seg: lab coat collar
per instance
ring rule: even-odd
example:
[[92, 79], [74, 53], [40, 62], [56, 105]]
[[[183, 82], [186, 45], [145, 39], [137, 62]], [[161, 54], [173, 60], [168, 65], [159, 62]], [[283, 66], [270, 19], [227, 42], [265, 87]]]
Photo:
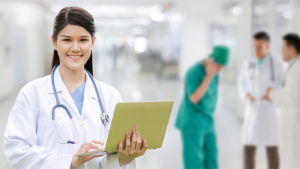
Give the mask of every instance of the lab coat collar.
[[265, 67], [269, 67], [266, 65], [270, 65], [271, 59], [273, 58], [271, 58], [272, 56], [269, 52], [264, 59], [263, 57], [263, 61], [262, 59], [263, 62], [261, 66], [259, 66], [259, 61], [260, 61], [256, 56], [254, 59], [254, 64], [257, 66], [255, 67], [261, 71], [263, 71], [267, 68]]
[[[59, 69], [60, 66], [59, 65], [54, 73], [54, 82], [56, 89], [57, 93], [62, 93], [63, 87], [64, 87], [64, 83], [63, 82], [60, 74]], [[49, 80], [48, 94], [53, 94], [54, 96], [54, 91], [52, 83], [52, 72], [51, 72]]]
[[295, 64], [293, 63], [296, 62], [299, 58], [300, 60], [300, 56], [298, 54], [298, 56], [289, 62], [289, 65]]
[[266, 63], [270, 60], [271, 54], [270, 53], [266, 53], [268, 54], [262, 59], [258, 59], [255, 55], [254, 59], [257, 65], [258, 64], [260, 63], [258, 62], [264, 62], [262, 64], [264, 65]]
[[287, 70], [288, 72], [294, 64], [299, 60], [300, 60], [300, 56], [299, 55], [291, 61], [289, 62]]
[[[86, 115], [86, 111], [89, 101], [89, 99], [98, 100], [97, 97], [93, 84], [87, 72], [85, 72], [86, 74], [86, 84], [84, 94], [84, 98], [82, 112], [81, 117], [80, 116], [80, 114], [71, 96], [71, 95], [65, 86], [63, 81], [62, 80], [59, 70], [59, 66], [54, 73], [54, 81], [58, 96], [59, 99], [62, 104], [64, 99], [72, 110], [69, 111], [73, 112], [77, 112], [75, 114], [76, 117], [82, 118], [84, 118]], [[50, 77], [48, 93], [54, 96], [53, 85], [52, 87], [51, 78], [51, 74]], [[74, 115], [72, 112], [73, 116], [75, 116]], [[97, 82], [96, 85], [97, 87]]]
[[[59, 95], [59, 93], [68, 92], [67, 88], [65, 86], [63, 81], [62, 80], [59, 70], [59, 66], [58, 66], [54, 74], [54, 81], [57, 92]], [[86, 82], [85, 91], [88, 91], [87, 92], [87, 96], [92, 98], [97, 99], [97, 96], [92, 82], [87, 72], [85, 72], [86, 76]], [[48, 94], [53, 94], [54, 96], [54, 92], [51, 80], [51, 74], [50, 76], [50, 80], [48, 90]], [[86, 92], [85, 92], [84, 96], [86, 97]], [[97, 86], [97, 82], [95, 80], [96, 84]]]

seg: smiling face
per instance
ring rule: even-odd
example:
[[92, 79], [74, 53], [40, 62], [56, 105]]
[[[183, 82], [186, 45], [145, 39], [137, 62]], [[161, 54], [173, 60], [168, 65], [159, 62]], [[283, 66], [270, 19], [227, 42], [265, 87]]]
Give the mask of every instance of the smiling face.
[[82, 70], [83, 69], [85, 64], [88, 60], [90, 58], [93, 45], [94, 45], [95, 37], [92, 37], [90, 33], [87, 30], [80, 26], [67, 24], [58, 34], [56, 40], [52, 37], [52, 42], [55, 49], [58, 53], [60, 62], [60, 66], [61, 66], [72, 71]]

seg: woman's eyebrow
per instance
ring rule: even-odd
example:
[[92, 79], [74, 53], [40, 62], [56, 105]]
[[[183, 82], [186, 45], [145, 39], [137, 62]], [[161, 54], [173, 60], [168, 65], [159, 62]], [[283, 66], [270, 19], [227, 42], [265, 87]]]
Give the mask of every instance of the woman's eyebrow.
[[71, 36], [66, 35], [62, 35], [60, 36], [70, 38]]
[[[65, 35], [60, 35], [63, 37], [71, 38], [73, 36]], [[89, 38], [89, 36], [87, 35], [82, 35], [84, 36], [80, 36], [80, 38]]]

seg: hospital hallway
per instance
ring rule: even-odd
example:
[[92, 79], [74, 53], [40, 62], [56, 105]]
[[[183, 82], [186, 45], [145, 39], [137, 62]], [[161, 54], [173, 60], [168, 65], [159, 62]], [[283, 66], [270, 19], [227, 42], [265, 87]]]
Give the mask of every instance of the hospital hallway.
[[[116, 87], [120, 91], [124, 101], [150, 101], [173, 100], [174, 104], [166, 134], [162, 149], [160, 149], [147, 151], [145, 155], [137, 159], [137, 169], [182, 169], [182, 151], [180, 135], [179, 131], [174, 128], [175, 121], [182, 94], [182, 81], [175, 79], [158, 79], [154, 76], [150, 74], [143, 74], [133, 75], [132, 73], [135, 66], [131, 65], [128, 69], [117, 72], [113, 75], [109, 75], [109, 77], [95, 77], [98, 79], [103, 79], [103, 81]], [[220, 169], [242, 169], [242, 146], [240, 142], [240, 138], [242, 121], [237, 112], [239, 108], [239, 104], [240, 100], [238, 96], [235, 84], [228, 84], [225, 80], [221, 80], [220, 93], [220, 99], [216, 113], [215, 113], [219, 152], [219, 161]], [[0, 105], [1, 109], [0, 133], [3, 133], [7, 117], [17, 95], [13, 95], [1, 101]], [[258, 169], [267, 169], [265, 159], [265, 152], [259, 149], [258, 153], [257, 162]], [[3, 155], [2, 146], [1, 147], [0, 155], [1, 163], [0, 169], [9, 169], [6, 157]], [[0, 143], [3, 144], [2, 134], [1, 136]]]
[[[220, 73], [219, 94], [216, 110], [214, 114], [219, 156], [219, 169], [243, 169], [243, 147], [241, 139], [245, 103], [242, 99], [238, 87], [238, 78], [245, 62], [254, 57], [253, 35], [259, 31], [265, 31], [271, 36], [269, 53], [275, 58], [282, 63], [282, 37], [289, 32], [300, 33], [300, 4], [300, 0], [187, 0], [83, 0], [0, 0], [0, 75], [1, 79], [0, 90], [0, 169], [11, 169], [3, 149], [3, 136], [8, 117], [20, 89], [27, 83], [33, 80], [50, 74], [53, 49], [53, 45], [51, 39], [55, 17], [62, 8], [69, 6], [78, 6], [87, 10], [93, 16], [96, 30], [95, 37], [95, 42], [92, 49], [94, 72], [95, 78], [115, 87], [121, 94], [123, 101], [129, 102], [148, 101], [174, 101], [173, 107], [162, 148], [147, 151], [145, 155], [136, 159], [137, 169], [183, 169], [181, 135], [174, 125], [183, 95], [183, 86], [186, 72], [192, 65], [209, 57], [213, 52], [213, 48], [218, 45], [226, 45], [229, 49], [229, 62]], [[256, 163], [257, 169], [267, 169], [266, 154], [264, 147], [257, 150]]]

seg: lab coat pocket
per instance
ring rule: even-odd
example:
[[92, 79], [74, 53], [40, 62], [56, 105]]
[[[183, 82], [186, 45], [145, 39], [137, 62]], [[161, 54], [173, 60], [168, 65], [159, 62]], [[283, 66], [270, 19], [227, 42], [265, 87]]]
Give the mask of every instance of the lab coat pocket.
[[78, 137], [78, 132], [76, 127], [72, 120], [70, 118], [65, 110], [61, 108], [58, 108], [55, 113], [55, 120], [51, 120], [52, 129], [56, 136], [57, 141], [61, 142], [72, 141], [79, 141], [77, 137]]

